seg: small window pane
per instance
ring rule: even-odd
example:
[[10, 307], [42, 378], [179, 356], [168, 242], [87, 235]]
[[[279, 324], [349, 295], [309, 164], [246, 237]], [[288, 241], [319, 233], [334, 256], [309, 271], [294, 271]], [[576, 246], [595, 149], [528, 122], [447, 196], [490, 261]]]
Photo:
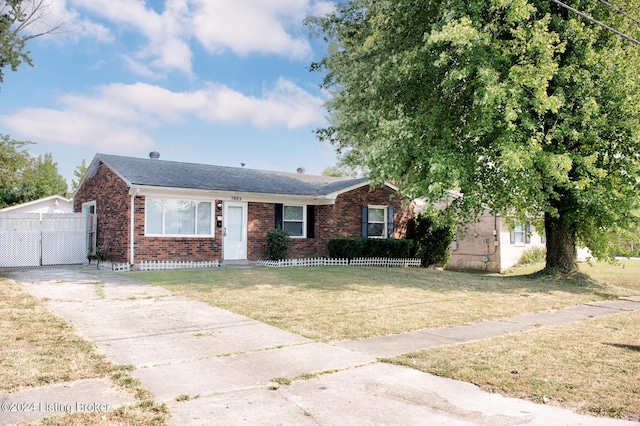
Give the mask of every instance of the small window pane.
[[174, 235], [195, 235], [195, 202], [189, 201], [165, 200], [165, 234]]
[[368, 231], [367, 235], [370, 237], [380, 237], [384, 236], [384, 223], [369, 223], [368, 226]]
[[180, 235], [195, 235], [196, 211], [196, 203], [191, 201], [180, 201], [181, 221], [181, 226]]
[[524, 243], [525, 241], [525, 236], [524, 227], [522, 226], [516, 226], [514, 230], [515, 243]]
[[373, 208], [369, 208], [368, 213], [368, 221], [371, 222], [375, 222], [384, 223], [384, 209]]
[[146, 228], [145, 232], [148, 234], [162, 234], [162, 200], [154, 199], [147, 199], [146, 216]]
[[303, 223], [301, 222], [284, 222], [284, 230], [288, 232], [291, 236], [303, 236]]
[[199, 202], [197, 206], [197, 213], [198, 217], [197, 226], [197, 235], [211, 235], [211, 202]]
[[304, 216], [303, 215], [303, 207], [301, 206], [284, 206], [284, 212], [283, 210], [284, 220], [287, 221], [303, 221]]

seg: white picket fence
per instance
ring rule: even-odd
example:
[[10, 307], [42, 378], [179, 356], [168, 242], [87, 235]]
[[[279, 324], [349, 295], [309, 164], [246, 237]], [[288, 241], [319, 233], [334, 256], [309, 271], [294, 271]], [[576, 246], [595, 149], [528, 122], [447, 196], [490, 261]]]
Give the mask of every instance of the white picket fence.
[[421, 266], [421, 259], [417, 258], [355, 258], [350, 261], [350, 266], [370, 266], [393, 267], [417, 267]]
[[276, 261], [270, 260], [261, 260], [257, 262], [257, 266], [271, 267], [275, 268], [284, 267], [306, 267], [329, 266], [370, 266], [393, 267], [418, 267], [422, 265], [420, 259], [408, 258], [401, 259], [397, 258], [357, 258], [351, 259], [317, 258], [305, 258], [303, 259], [285, 259]]
[[317, 258], [305, 258], [301, 259], [286, 259], [274, 261], [275, 260], [261, 260], [256, 263], [258, 266], [273, 267], [306, 267], [329, 266], [349, 266], [349, 259]]
[[112, 263], [111, 267], [112, 271], [119, 272], [127, 272], [131, 270], [131, 264], [125, 263]]
[[139, 269], [142, 271], [168, 270], [183, 269], [193, 269], [216, 268], [220, 266], [218, 260], [212, 261], [142, 261], [139, 265]]

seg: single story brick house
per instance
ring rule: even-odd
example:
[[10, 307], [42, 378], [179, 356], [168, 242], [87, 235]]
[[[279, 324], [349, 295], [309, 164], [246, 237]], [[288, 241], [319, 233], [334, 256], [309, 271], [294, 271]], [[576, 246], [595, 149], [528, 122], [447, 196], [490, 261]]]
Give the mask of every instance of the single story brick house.
[[144, 261], [204, 261], [259, 260], [265, 255], [267, 231], [278, 227], [289, 231], [293, 241], [289, 256], [297, 258], [327, 256], [327, 242], [334, 236], [401, 238], [405, 235], [407, 222], [413, 215], [413, 204], [405, 205], [392, 184], [374, 188], [367, 179], [339, 178], [280, 172], [160, 160], [154, 151], [148, 159], [101, 154], [95, 156], [73, 197], [75, 211], [95, 215], [97, 219], [97, 246], [106, 246], [109, 261], [138, 264]]

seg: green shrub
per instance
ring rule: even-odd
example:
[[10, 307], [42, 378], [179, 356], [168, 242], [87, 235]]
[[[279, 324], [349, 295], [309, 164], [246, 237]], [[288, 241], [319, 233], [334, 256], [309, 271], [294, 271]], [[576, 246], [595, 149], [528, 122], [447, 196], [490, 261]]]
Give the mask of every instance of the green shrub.
[[361, 257], [400, 258], [407, 258], [414, 257], [417, 252], [416, 244], [413, 240], [391, 239], [363, 238], [352, 237], [338, 237], [329, 239], [328, 248], [329, 256], [333, 258], [346, 258], [351, 259]]
[[519, 264], [523, 265], [527, 265], [539, 263], [544, 262], [546, 258], [546, 249], [542, 247], [538, 247], [536, 248], [532, 248], [524, 252], [519, 260]]
[[267, 245], [265, 258], [268, 260], [281, 260], [287, 258], [287, 252], [291, 246], [291, 239], [288, 233], [282, 229], [274, 229], [267, 232]]
[[412, 238], [418, 243], [418, 255], [421, 259], [421, 263], [423, 267], [428, 267], [434, 265], [445, 267], [449, 261], [451, 253], [450, 248], [454, 235], [453, 228], [447, 224], [442, 222], [441, 218], [429, 214], [421, 213], [416, 216], [412, 228]]

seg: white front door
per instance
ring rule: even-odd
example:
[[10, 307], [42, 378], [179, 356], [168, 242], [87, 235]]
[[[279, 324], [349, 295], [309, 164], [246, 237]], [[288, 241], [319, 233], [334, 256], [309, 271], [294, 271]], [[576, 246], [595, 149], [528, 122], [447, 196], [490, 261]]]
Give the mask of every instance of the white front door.
[[223, 213], [223, 260], [242, 260], [247, 259], [247, 232], [248, 228], [247, 213], [247, 203], [239, 202], [225, 202]]

